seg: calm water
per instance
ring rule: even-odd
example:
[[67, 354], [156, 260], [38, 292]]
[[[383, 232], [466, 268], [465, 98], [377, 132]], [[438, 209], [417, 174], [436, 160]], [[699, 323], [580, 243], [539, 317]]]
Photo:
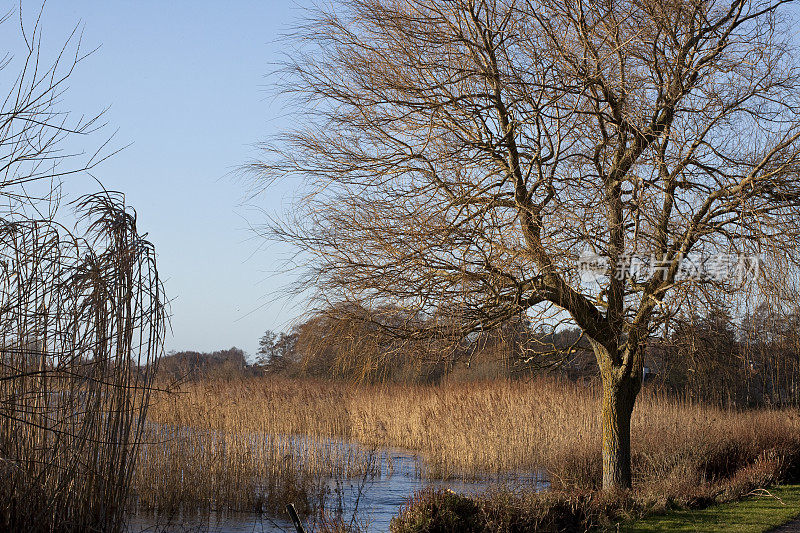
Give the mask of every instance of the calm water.
[[[462, 494], [476, 494], [498, 485], [514, 488], [544, 490], [548, 484], [543, 475], [539, 473], [500, 478], [496, 476], [487, 476], [473, 481], [451, 480], [423, 480], [420, 475], [425, 469], [423, 461], [414, 454], [404, 450], [389, 449], [381, 452], [391, 458], [391, 462], [383, 459], [381, 476], [370, 479], [350, 479], [343, 483], [328, 481], [331, 494], [328, 508], [341, 507], [343, 518], [348, 522], [353, 519], [365, 526], [368, 532], [381, 532], [388, 531], [390, 521], [413, 494], [424, 487], [447, 488]], [[200, 517], [137, 517], [131, 521], [130, 532], [203, 532], [226, 533], [295, 532], [294, 528], [288, 519], [244, 514], [219, 516], [213, 514]], [[308, 530], [313, 529], [313, 517], [300, 516]], [[350, 443], [338, 443], [344, 446], [358, 446]]]

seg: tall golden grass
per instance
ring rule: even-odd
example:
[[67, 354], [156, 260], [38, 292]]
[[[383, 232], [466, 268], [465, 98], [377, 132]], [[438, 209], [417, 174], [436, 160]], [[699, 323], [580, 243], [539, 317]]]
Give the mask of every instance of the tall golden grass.
[[[423, 386], [359, 386], [328, 382], [271, 377], [225, 382], [202, 382], [186, 384], [177, 393], [157, 395], [148, 414], [151, 422], [164, 427], [192, 428], [197, 439], [192, 450], [164, 450], [161, 461], [142, 460], [137, 483], [144, 483], [155, 471], [166, 472], [162, 465], [178, 458], [207, 465], [203, 485], [243, 483], [242, 479], [268, 479], [285, 454], [301, 453], [309, 476], [329, 472], [343, 459], [324, 455], [319, 444], [329, 437], [356, 441], [368, 447], [401, 447], [421, 453], [427, 464], [425, 475], [438, 478], [482, 476], [486, 474], [528, 472], [544, 468], [555, 487], [595, 488], [600, 479], [600, 429], [598, 417], [600, 389], [551, 379]], [[800, 412], [795, 409], [739, 411], [714, 408], [659, 396], [644, 390], [633, 414], [634, 469], [637, 485], [669, 482], [692, 487], [724, 478], [778, 450], [781, 458], [800, 456]], [[313, 436], [305, 449], [292, 451], [279, 447], [291, 435]], [[363, 458], [355, 458], [337, 471], [347, 475], [363, 472]], [[213, 445], [203, 443], [213, 434], [227, 442], [222, 460]], [[251, 435], [261, 435], [254, 449]], [[169, 481], [164, 479], [164, 490], [168, 491]]]
[[134, 479], [135, 511], [171, 516], [197, 512], [248, 512], [274, 514], [282, 512], [287, 503], [293, 503], [304, 512], [315, 512], [324, 508], [330, 488], [329, 480], [341, 480], [355, 477], [379, 475], [383, 455], [372, 450], [340, 446], [328, 439], [292, 438], [263, 432], [217, 431], [195, 428], [176, 428], [151, 426], [148, 432], [149, 441], [141, 450]]
[[[154, 396], [148, 418], [147, 442], [140, 454], [134, 479], [135, 508], [140, 511], [171, 515], [198, 511], [280, 513], [290, 502], [306, 513], [323, 510], [335, 482], [347, 479], [377, 476], [391, 468], [391, 457], [369, 447], [344, 446], [333, 431], [299, 431], [300, 427], [291, 425], [294, 419], [313, 416], [300, 408], [301, 404], [278, 404], [261, 395], [250, 395], [251, 387], [262, 388], [252, 381], [210, 381], [185, 386], [176, 392], [160, 392]], [[282, 381], [264, 388], [263, 393], [279, 388], [299, 386], [308, 391], [313, 385]], [[307, 405], [306, 409], [320, 409], [326, 399], [319, 393], [316, 403]]]

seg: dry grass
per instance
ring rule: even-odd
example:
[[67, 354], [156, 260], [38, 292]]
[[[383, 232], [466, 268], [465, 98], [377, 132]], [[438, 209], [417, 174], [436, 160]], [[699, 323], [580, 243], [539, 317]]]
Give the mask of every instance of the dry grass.
[[[139, 464], [135, 485], [144, 508], [162, 509], [199, 501], [204, 508], [257, 510], [281, 507], [289, 498], [313, 508], [323, 500], [325, 475], [356, 476], [380, 470], [374, 455], [328, 445], [331, 437], [356, 441], [370, 447], [402, 447], [420, 452], [427, 460], [429, 477], [472, 477], [496, 473], [530, 472], [542, 468], [548, 472], [554, 489], [579, 494], [592, 494], [600, 482], [599, 389], [545, 379], [528, 382], [501, 382], [431, 386], [360, 386], [305, 380], [258, 378], [242, 381], [199, 382], [184, 385], [178, 393], [156, 395], [148, 417], [162, 433], [163, 445], [148, 447]], [[793, 410], [732, 411], [661, 398], [645, 391], [638, 401], [633, 420], [634, 466], [638, 505], [650, 508], [689, 505], [735, 498], [755, 487], [794, 474], [800, 461], [800, 412]]]
[[422, 452], [430, 463], [430, 476], [441, 477], [534, 469], [543, 464], [543, 455], [573, 444], [576, 438], [592, 443], [595, 420], [596, 397], [591, 392], [546, 381], [531, 383], [490, 383], [433, 387], [419, 386], [356, 386], [337, 383], [275, 379], [254, 379], [241, 382], [204, 382], [188, 384], [177, 394], [159, 396], [151, 407], [150, 420], [165, 425], [206, 429], [214, 431], [338, 437], [377, 447], [400, 447]]
[[263, 432], [221, 431], [193, 428], [171, 428], [153, 425], [149, 429], [150, 444], [143, 446], [134, 479], [135, 507], [140, 511], [171, 515], [197, 512], [249, 512], [275, 514], [282, 513], [287, 503], [292, 502], [305, 514], [323, 509], [330, 491], [330, 480], [379, 475], [383, 455], [375, 451], [342, 446], [328, 439], [294, 438]]
[[152, 403], [153, 409], [148, 415], [148, 442], [140, 454], [134, 479], [135, 506], [137, 510], [171, 516], [182, 513], [205, 512], [248, 512], [282, 514], [287, 503], [294, 503], [303, 514], [315, 514], [330, 503], [331, 487], [336, 480], [380, 475], [381, 470], [391, 469], [390, 459], [386, 455], [367, 447], [344, 446], [336, 439], [326, 438], [334, 433], [302, 434], [298, 431], [286, 431], [288, 422], [300, 415], [301, 411], [280, 413], [275, 411], [289, 406], [271, 405], [262, 398], [249, 395], [252, 382], [213, 381], [184, 386], [179, 392], [156, 394]]
[[137, 232], [135, 215], [125, 207], [122, 197], [106, 193], [82, 198], [79, 211], [91, 229], [84, 238], [66, 232], [60, 223], [34, 220], [0, 220], [0, 261], [4, 273], [0, 277], [0, 480], [0, 531], [119, 531], [124, 525], [124, 514], [153, 379], [152, 364], [159, 350], [166, 322], [165, 299], [156, 273], [154, 249]]
[[[544, 467], [557, 477], [564, 473], [563, 484], [586, 483], [599, 466], [600, 432], [598, 413], [601, 392], [596, 388], [549, 380], [456, 384], [437, 386], [357, 386], [335, 383], [264, 378], [235, 382], [192, 383], [183, 387], [180, 393], [158, 396], [151, 407], [150, 420], [160, 424], [216, 431], [345, 438], [378, 447], [401, 447], [421, 452], [429, 463], [431, 477], [470, 476], [484, 473], [526, 471]], [[633, 414], [633, 442], [637, 480], [641, 482], [652, 476], [660, 478], [668, 471], [693, 456], [707, 457], [715, 451], [735, 447], [729, 453], [753, 454], [774, 444], [800, 442], [800, 413], [797, 409], [738, 411], [708, 407], [662, 398], [644, 391]], [[709, 464], [709, 472], [726, 468]]]

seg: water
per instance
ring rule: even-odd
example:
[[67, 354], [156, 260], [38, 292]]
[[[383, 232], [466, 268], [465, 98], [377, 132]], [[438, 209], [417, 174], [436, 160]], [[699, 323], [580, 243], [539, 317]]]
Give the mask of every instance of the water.
[[217, 515], [213, 514], [202, 516], [161, 517], [141, 516], [133, 517], [128, 523], [128, 531], [143, 533], [254, 533], [273, 533], [280, 532], [295, 533], [295, 529], [290, 520], [265, 516], [258, 516], [250, 514]]
[[[382, 454], [380, 476], [369, 478], [351, 478], [344, 481], [328, 480], [329, 495], [327, 509], [341, 510], [341, 516], [347, 524], [352, 520], [370, 533], [388, 531], [390, 521], [413, 494], [426, 487], [449, 489], [464, 495], [477, 494], [493, 487], [522, 488], [530, 490], [545, 490], [548, 484], [543, 474], [539, 472], [509, 476], [488, 475], [472, 480], [438, 480], [422, 479], [425, 468], [424, 461], [414, 453], [398, 449], [385, 449], [378, 452]], [[200, 516], [158, 517], [139, 516], [131, 520], [129, 531], [155, 533], [166, 532], [253, 533], [294, 532], [294, 527], [287, 517], [279, 518], [249, 514], [213, 514]], [[312, 530], [314, 517], [300, 516], [308, 532]], [[357, 444], [336, 441], [335, 445], [358, 448]]]
[[498, 485], [510, 488], [524, 488], [532, 490], [544, 490], [549, 485], [542, 473], [524, 474], [500, 477], [496, 475], [480, 477], [474, 480], [439, 480], [421, 479], [420, 472], [424, 471], [424, 463], [418, 456], [404, 450], [390, 449], [383, 452], [390, 454], [393, 472], [382, 472], [381, 477], [369, 480], [350, 479], [344, 490], [344, 517], [349, 518], [357, 509], [356, 518], [360, 523], [368, 525], [367, 530], [371, 532], [383, 532], [388, 531], [390, 521], [413, 494], [426, 487], [449, 489], [457, 493], [467, 495], [478, 494]]

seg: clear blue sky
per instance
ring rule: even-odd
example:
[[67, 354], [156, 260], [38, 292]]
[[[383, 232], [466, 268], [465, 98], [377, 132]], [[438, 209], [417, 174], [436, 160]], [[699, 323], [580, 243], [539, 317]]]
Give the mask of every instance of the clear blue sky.
[[[270, 98], [267, 75], [280, 54], [279, 34], [300, 14], [296, 3], [276, 1], [112, 1], [49, 0], [44, 9], [44, 43], [55, 50], [76, 23], [82, 25], [84, 50], [101, 47], [80, 65], [72, 79], [63, 107], [73, 112], [90, 114], [107, 107], [105, 135], [116, 133], [112, 143], [116, 147], [132, 144], [94, 171], [107, 188], [123, 191], [138, 213], [140, 228], [148, 232], [158, 251], [159, 268], [172, 301], [172, 333], [165, 348], [211, 350], [238, 346], [253, 354], [264, 329], [287, 329], [300, 310], [298, 303], [276, 298], [276, 292], [288, 281], [287, 275], [273, 274], [280, 266], [275, 248], [258, 249], [260, 244], [247, 227], [259, 217], [240, 206], [246, 187], [230, 173], [258, 155], [253, 145], [280, 127], [282, 110]], [[277, 210], [286, 192], [276, 188], [261, 206]], [[41, 2], [22, 0], [26, 20], [33, 20]], [[88, 181], [65, 187], [71, 195], [94, 188]], [[1, 27], [4, 34], [19, 29], [12, 20]]]

